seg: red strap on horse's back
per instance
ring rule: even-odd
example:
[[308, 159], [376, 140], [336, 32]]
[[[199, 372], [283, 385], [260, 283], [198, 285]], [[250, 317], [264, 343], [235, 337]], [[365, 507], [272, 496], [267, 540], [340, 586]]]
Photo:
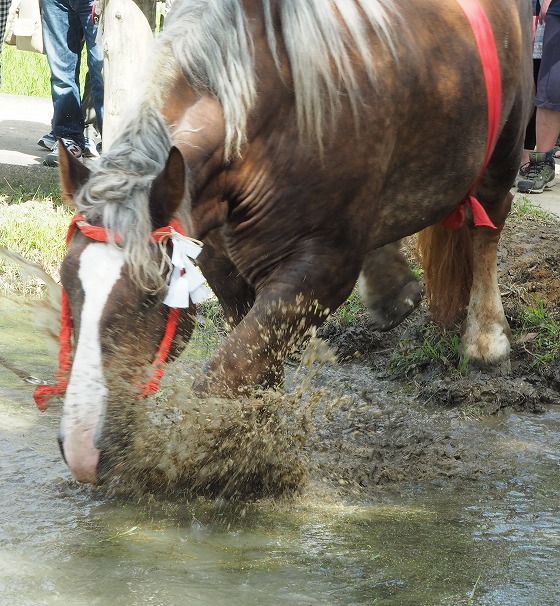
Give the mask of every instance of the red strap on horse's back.
[[495, 226], [480, 203], [473, 195], [485, 171], [495, 146], [499, 132], [502, 104], [502, 84], [499, 60], [494, 37], [489, 20], [479, 0], [457, 0], [468, 19], [477, 45], [482, 65], [487, 94], [488, 118], [488, 126], [486, 150], [482, 166], [478, 175], [469, 192], [457, 207], [442, 223], [446, 228], [453, 229], [461, 228], [464, 218], [464, 204], [469, 205], [473, 213], [473, 218], [475, 226], [483, 225], [494, 228]]

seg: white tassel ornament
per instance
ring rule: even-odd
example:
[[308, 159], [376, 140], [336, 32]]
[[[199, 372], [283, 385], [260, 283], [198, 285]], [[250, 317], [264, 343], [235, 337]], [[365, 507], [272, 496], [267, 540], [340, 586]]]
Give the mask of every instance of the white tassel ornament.
[[197, 267], [193, 264], [192, 260], [196, 259], [202, 250], [200, 245], [196, 242], [183, 236], [176, 231], [172, 231], [171, 238], [173, 246], [172, 261], [173, 268], [167, 294], [164, 300], [164, 304], [170, 307], [181, 308], [187, 308], [192, 304], [202, 303], [211, 296], [211, 291], [205, 284], [205, 278]]

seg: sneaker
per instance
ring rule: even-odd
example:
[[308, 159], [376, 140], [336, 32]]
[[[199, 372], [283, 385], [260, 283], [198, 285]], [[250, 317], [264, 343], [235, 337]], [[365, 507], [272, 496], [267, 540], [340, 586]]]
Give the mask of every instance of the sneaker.
[[527, 162], [520, 166], [520, 167], [518, 171], [518, 175], [522, 178], [528, 177], [527, 176], [529, 172], [529, 167], [531, 166], [531, 162]]
[[44, 158], [43, 163], [44, 165], [53, 167], [57, 167], [59, 163], [59, 146], [61, 142], [65, 145], [66, 149], [75, 157], [79, 159], [83, 156], [83, 151], [81, 147], [74, 141], [70, 139], [63, 138], [56, 142], [53, 148], [49, 154]]
[[545, 152], [529, 152], [529, 165], [525, 177], [518, 182], [517, 187], [518, 191], [522, 193], [542, 193], [545, 188], [549, 188], [554, 185], [555, 175], [555, 164], [552, 158], [547, 159]]
[[89, 158], [96, 158], [100, 155], [96, 144], [94, 140], [90, 138], [86, 137], [85, 140], [85, 148], [83, 153], [84, 157]]
[[53, 149], [56, 143], [56, 139], [52, 131], [49, 133], [44, 135], [37, 141], [37, 145], [41, 147], [50, 151]]

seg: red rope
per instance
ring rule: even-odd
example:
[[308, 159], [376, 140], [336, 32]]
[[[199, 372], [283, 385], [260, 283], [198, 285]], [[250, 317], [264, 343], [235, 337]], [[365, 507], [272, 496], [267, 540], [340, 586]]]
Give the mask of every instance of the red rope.
[[[61, 299], [61, 323], [59, 335], [59, 348], [57, 382], [53, 385], [38, 385], [34, 391], [34, 399], [40, 411], [44, 411], [48, 406], [48, 401], [51, 397], [65, 393], [68, 385], [72, 364], [71, 344], [72, 338], [72, 321], [70, 305], [66, 291], [62, 288]], [[156, 391], [165, 372], [165, 365], [176, 331], [181, 310], [177, 308], [170, 308], [163, 337], [152, 365], [152, 378], [140, 386], [138, 398], [144, 397]], [[76, 213], [70, 223], [66, 238], [66, 244], [69, 245], [76, 227], [89, 238], [102, 242], [109, 242], [111, 238], [106, 228], [94, 226], [88, 223], [81, 214]], [[152, 237], [156, 242], [168, 236], [175, 231], [185, 236], [185, 232], [178, 221], [173, 218], [168, 226], [164, 226], [152, 232]], [[120, 243], [121, 239], [118, 234], [114, 234], [114, 241]]]
[[34, 399], [40, 411], [44, 411], [48, 406], [48, 401], [52, 396], [65, 393], [68, 385], [72, 363], [71, 348], [72, 322], [70, 308], [66, 291], [62, 288], [61, 297], [61, 326], [59, 334], [59, 349], [58, 362], [57, 383], [53, 385], [40, 385], [35, 388], [34, 393]]
[[444, 227], [451, 229], [457, 229], [462, 226], [465, 213], [464, 208], [465, 204], [471, 208], [475, 226], [486, 226], [496, 228], [483, 207], [473, 194], [481, 179], [492, 154], [498, 136], [500, 123], [502, 102], [502, 87], [500, 67], [494, 36], [487, 16], [478, 0], [457, 0], [469, 20], [478, 48], [484, 75], [487, 95], [488, 115], [488, 126], [486, 150], [482, 166], [478, 176], [466, 196], [442, 223]]
[[[67, 247], [72, 238], [75, 228], [78, 227], [83, 234], [91, 239], [100, 242], [108, 242], [111, 240], [109, 232], [103, 227], [96, 226], [89, 224], [86, 220], [80, 213], [76, 213], [71, 220], [67, 233], [66, 242]], [[121, 237], [117, 234], [113, 234], [113, 240], [116, 244], [121, 242]]]
[[152, 363], [152, 378], [141, 387], [141, 393], [136, 397], [139, 399], [157, 391], [158, 388], [165, 371], [165, 365], [170, 348], [174, 339], [180, 312], [179, 308], [170, 308], [167, 322], [165, 332], [155, 359]]

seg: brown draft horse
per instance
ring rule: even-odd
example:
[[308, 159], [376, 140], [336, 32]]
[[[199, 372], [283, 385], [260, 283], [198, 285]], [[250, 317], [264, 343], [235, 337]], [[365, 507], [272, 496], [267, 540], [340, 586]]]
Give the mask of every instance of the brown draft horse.
[[[426, 274], [434, 309], [447, 319], [468, 306], [462, 343], [463, 355], [484, 365], [506, 365], [509, 357], [509, 330], [501, 304], [496, 275], [496, 246], [511, 203], [510, 189], [518, 167], [525, 124], [531, 109], [530, 4], [524, 0], [176, 0], [163, 33], [156, 40], [146, 85], [114, 145], [89, 169], [63, 152], [60, 165], [63, 190], [89, 225], [105, 228], [109, 242], [98, 241], [75, 229], [62, 268], [62, 282], [69, 301], [76, 345], [63, 408], [60, 442], [67, 463], [79, 481], [101, 482], [115, 463], [109, 452], [126, 443], [126, 419], [116, 412], [133, 400], [161, 343], [169, 310], [163, 304], [169, 276], [166, 247], [156, 244], [151, 234], [177, 218], [188, 235], [205, 243], [198, 261], [234, 329], [215, 352], [196, 387], [200, 393], [236, 395], [242, 387], [279, 385], [285, 353], [310, 329], [343, 303], [357, 283], [379, 329], [394, 327], [418, 305], [422, 292], [400, 253], [398, 240], [442, 222], [465, 197], [482, 171], [487, 147], [491, 153], [475, 194], [496, 227], [474, 227], [470, 209], [463, 227], [452, 232], [437, 226], [423, 237]], [[494, 138], [488, 147], [489, 102], [480, 51], [464, 5], [481, 7], [494, 35], [502, 91]], [[171, 355], [178, 353], [192, 332], [194, 305], [181, 312]]]

